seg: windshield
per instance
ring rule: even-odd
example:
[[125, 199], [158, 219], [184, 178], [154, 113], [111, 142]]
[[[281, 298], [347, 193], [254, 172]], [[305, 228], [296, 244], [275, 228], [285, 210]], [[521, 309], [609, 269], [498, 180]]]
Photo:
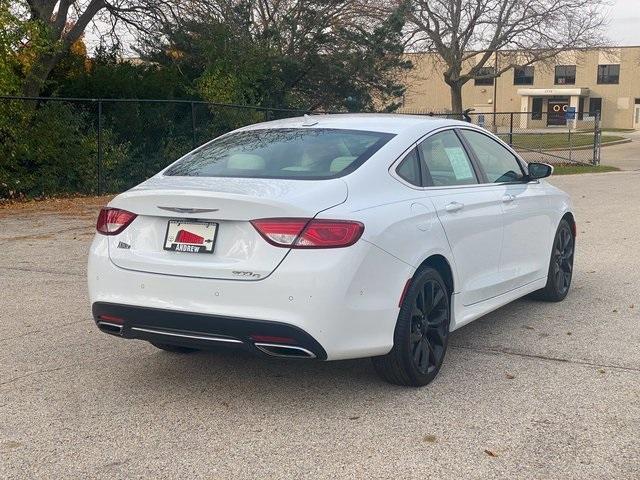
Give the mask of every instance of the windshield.
[[171, 176], [241, 177], [260, 178], [322, 179], [339, 177], [355, 170], [394, 136], [393, 134], [364, 131], [333, 129], [282, 128], [278, 129], [250, 130], [237, 132], [222, 137], [192, 152], [166, 170], [164, 174]]

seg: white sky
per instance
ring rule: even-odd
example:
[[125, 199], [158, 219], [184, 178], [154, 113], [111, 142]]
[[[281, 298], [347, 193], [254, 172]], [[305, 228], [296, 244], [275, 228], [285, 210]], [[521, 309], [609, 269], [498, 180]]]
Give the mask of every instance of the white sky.
[[[609, 22], [608, 27], [605, 32], [611, 46], [640, 46], [640, 0], [607, 0], [612, 4], [604, 10]], [[86, 32], [85, 40], [91, 52], [97, 46], [98, 40], [97, 32], [91, 30], [91, 25]], [[125, 39], [125, 52], [129, 55], [134, 55], [133, 51], [128, 48], [127, 39]]]
[[613, 0], [613, 4], [609, 9], [609, 18], [610, 22], [606, 33], [612, 45], [629, 45], [640, 46], [640, 0]]

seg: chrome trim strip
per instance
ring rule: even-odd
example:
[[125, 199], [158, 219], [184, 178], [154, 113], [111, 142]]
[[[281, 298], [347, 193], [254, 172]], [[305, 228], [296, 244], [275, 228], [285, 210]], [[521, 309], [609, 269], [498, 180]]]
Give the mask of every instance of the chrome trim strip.
[[198, 213], [207, 213], [219, 211], [219, 209], [207, 209], [191, 208], [187, 208], [169, 207], [157, 206], [157, 208], [167, 211], [178, 213], [189, 213], [193, 214]]
[[131, 327], [131, 330], [160, 335], [200, 340], [219, 342], [242, 344], [243, 342], [239, 339], [228, 337], [221, 337], [211, 336], [195, 335], [185, 334], [173, 332], [169, 332], [158, 330], [150, 329], [139, 327]]
[[121, 331], [123, 327], [123, 325], [116, 324], [98, 320], [100, 321], [97, 321], [98, 326], [105, 325], [105, 326], [114, 327], [120, 330]]
[[507, 148], [515, 157], [523, 170], [526, 163], [515, 150], [499, 137], [484, 129], [471, 124], [455, 124], [437, 128], [425, 134], [416, 141], [395, 160], [391, 164], [388, 169], [390, 176], [404, 185], [415, 190], [428, 192], [431, 191], [457, 189], [463, 188], [468, 189], [492, 187], [517, 184], [522, 185], [532, 182], [526, 182], [518, 181], [514, 182], [488, 183], [481, 183], [460, 185], [442, 186], [432, 186], [422, 187], [411, 184], [397, 174], [396, 169], [408, 154], [422, 142], [428, 138], [438, 133], [448, 130], [464, 129], [478, 132], [498, 141], [498, 143]]
[[[308, 349], [301, 347], [281, 344], [265, 343], [259, 342], [254, 344], [259, 350], [268, 355], [276, 357], [289, 358], [309, 358], [311, 359], [316, 358], [316, 355]], [[282, 348], [287, 349], [301, 351], [307, 355], [307, 357], [302, 357], [298, 355], [294, 355], [278, 354], [268, 350], [268, 347]]]

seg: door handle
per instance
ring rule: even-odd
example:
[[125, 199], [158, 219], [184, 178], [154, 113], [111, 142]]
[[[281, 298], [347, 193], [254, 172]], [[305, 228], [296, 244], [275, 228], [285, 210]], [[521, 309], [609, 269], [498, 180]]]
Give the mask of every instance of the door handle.
[[502, 201], [505, 203], [509, 203], [515, 200], [515, 196], [514, 195], [506, 194], [502, 197]]
[[446, 211], [451, 212], [456, 212], [464, 208], [464, 204], [455, 201], [450, 203], [445, 206]]

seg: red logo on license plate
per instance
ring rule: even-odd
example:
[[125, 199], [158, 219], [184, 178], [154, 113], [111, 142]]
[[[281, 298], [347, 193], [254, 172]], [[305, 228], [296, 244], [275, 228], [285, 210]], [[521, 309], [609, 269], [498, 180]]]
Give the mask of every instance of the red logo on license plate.
[[191, 232], [182, 229], [178, 231], [174, 242], [181, 243], [185, 243], [201, 245], [204, 243], [204, 238]]

